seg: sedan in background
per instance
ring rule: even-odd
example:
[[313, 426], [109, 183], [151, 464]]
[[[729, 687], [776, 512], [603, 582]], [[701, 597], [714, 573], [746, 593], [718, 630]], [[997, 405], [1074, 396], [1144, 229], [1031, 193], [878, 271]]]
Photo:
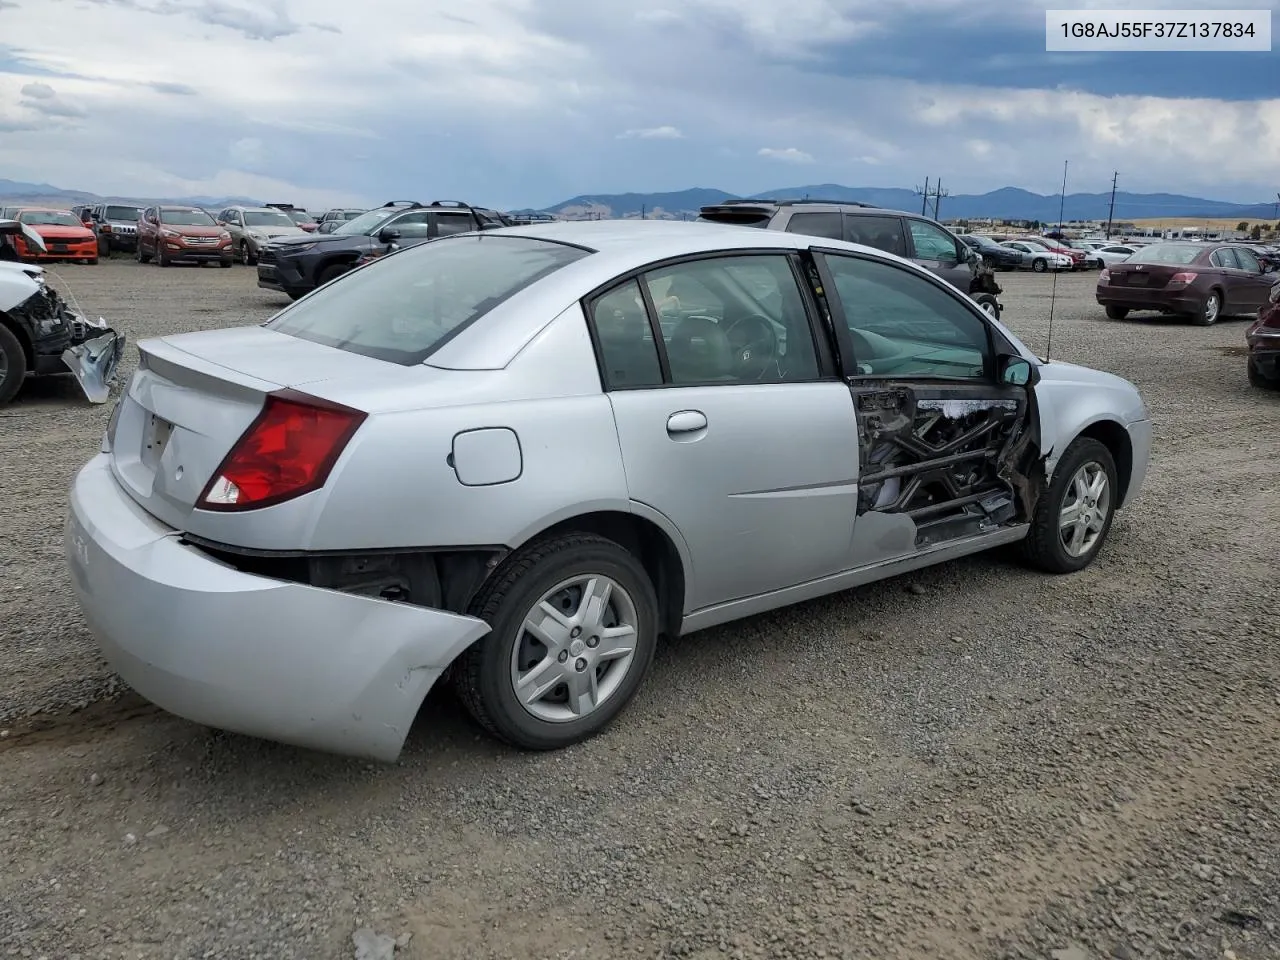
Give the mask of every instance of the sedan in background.
[[1140, 247], [1113, 243], [1106, 241], [1085, 240], [1079, 242], [1082, 247], [1088, 249], [1093, 256], [1101, 260], [1104, 267], [1127, 260]]
[[92, 229], [86, 226], [77, 215], [69, 210], [41, 208], [19, 208], [14, 219], [27, 226], [43, 240], [45, 250], [40, 250], [28, 241], [23, 233], [12, 235], [10, 240], [19, 259], [27, 262], [46, 261], [77, 261], [87, 264], [97, 264], [99, 259], [98, 240]]
[[628, 706], [649, 672], [660, 635], [678, 636], [1015, 542], [1029, 565], [1053, 575], [1083, 570], [1102, 552], [1115, 516], [1138, 496], [1148, 468], [1152, 420], [1136, 387], [1115, 375], [1036, 355], [962, 291], [905, 258], [846, 241], [718, 224], [627, 220], [508, 227], [449, 236], [397, 250], [339, 277], [260, 324], [142, 340], [139, 363], [95, 455], [73, 481], [64, 543], [71, 584], [110, 665], [146, 699], [199, 723], [325, 750], [394, 761], [429, 689], [447, 677], [480, 727], [523, 750], [559, 749], [600, 733]]
[[1258, 318], [1245, 334], [1248, 347], [1248, 381], [1255, 386], [1276, 390], [1280, 388], [1280, 279], [1271, 286], [1267, 304], [1259, 311]]
[[1051, 252], [1041, 245], [1022, 240], [1005, 241], [1002, 245], [1022, 254], [1020, 267], [1038, 272], [1069, 270], [1073, 269], [1075, 263], [1069, 256]]
[[1165, 241], [1142, 248], [1122, 263], [1105, 268], [1099, 275], [1096, 291], [1097, 302], [1104, 306], [1108, 318], [1122, 320], [1132, 311], [1153, 311], [1185, 317], [1197, 325], [1212, 325], [1222, 316], [1254, 314], [1267, 304], [1274, 276], [1248, 247], [1242, 245], [1188, 241]]
[[1022, 252], [1001, 244], [986, 236], [970, 234], [963, 234], [958, 237], [966, 246], [978, 253], [985, 265], [991, 269], [1000, 270], [1015, 270], [1021, 268], [1025, 256]]

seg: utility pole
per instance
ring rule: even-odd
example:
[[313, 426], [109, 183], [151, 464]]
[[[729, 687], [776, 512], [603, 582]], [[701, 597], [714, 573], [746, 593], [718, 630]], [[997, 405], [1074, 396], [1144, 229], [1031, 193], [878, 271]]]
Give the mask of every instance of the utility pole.
[[642, 220], [646, 218], [646, 206], [642, 205], [640, 217]]
[[1108, 241], [1111, 237], [1115, 200], [1116, 188], [1118, 178], [1118, 170], [1113, 174], [1113, 182], [1106, 228], [1105, 232], [1105, 236]]
[[949, 191], [943, 190], [940, 177], [935, 183], [934, 206], [933, 220], [939, 220], [940, 200], [944, 197], [950, 197]]
[[922, 196], [922, 205], [921, 214], [922, 216], [926, 215], [929, 195], [929, 179], [927, 176], [923, 189], [918, 187], [916, 188], [915, 192]]

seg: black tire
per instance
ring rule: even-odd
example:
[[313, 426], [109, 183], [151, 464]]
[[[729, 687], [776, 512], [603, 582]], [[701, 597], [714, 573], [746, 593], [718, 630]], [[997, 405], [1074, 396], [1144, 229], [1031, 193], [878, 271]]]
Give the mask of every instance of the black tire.
[[308, 294], [305, 292], [287, 292], [287, 296], [288, 296], [290, 300], [295, 302], [299, 300]]
[[[459, 698], [477, 723], [492, 735], [516, 747], [529, 750], [557, 750], [597, 735], [633, 700], [651, 666], [658, 634], [658, 602], [652, 583], [640, 562], [616, 542], [592, 534], [568, 534], [530, 544], [511, 555], [480, 589], [468, 612], [490, 623], [493, 630], [464, 653], [454, 665], [453, 680]], [[614, 692], [602, 704], [580, 719], [555, 722], [534, 716], [518, 700], [510, 677], [515, 645], [521, 638], [523, 620], [540, 599], [560, 582], [578, 575], [599, 575], [611, 578], [631, 596], [637, 615], [636, 645], [631, 665]]]
[[1112, 305], [1105, 306], [1106, 316], [1110, 319], [1120, 321], [1126, 319], [1130, 311], [1126, 308]]
[[28, 369], [26, 357], [22, 344], [14, 333], [6, 326], [0, 324], [0, 357], [4, 362], [2, 366], [4, 372], [0, 376], [0, 406], [7, 404], [17, 393], [23, 383]]
[[144, 264], [151, 262], [152, 256], [149, 254], [144, 253], [141, 243], [140, 242], [136, 249], [136, 258], [137, 262]]
[[1248, 361], [1247, 366], [1248, 381], [1251, 386], [1274, 391], [1280, 390], [1280, 378], [1269, 378], [1263, 375], [1255, 366], [1252, 361]]
[[1201, 309], [1189, 317], [1191, 324], [1201, 326], [1211, 326], [1222, 316], [1222, 308], [1224, 304], [1223, 292], [1216, 287], [1211, 289]]
[[[1000, 304], [994, 295], [987, 293], [983, 293], [972, 296], [979, 305], [984, 307], [984, 312], [998, 320], [1002, 312]], [[990, 310], [985, 308], [990, 306]]]
[[340, 263], [327, 266], [320, 272], [317, 278], [317, 286], [321, 286], [333, 280], [352, 269], [352, 264]]
[[161, 248], [158, 247], [156, 253], [156, 261], [159, 266], [166, 268], [172, 266], [172, 260], [167, 257], [165, 251]]
[[[1072, 573], [1084, 569], [1094, 560], [1104, 544], [1112, 524], [1119, 495], [1114, 459], [1106, 446], [1094, 438], [1079, 437], [1070, 444], [1059, 462], [1052, 482], [1039, 499], [1028, 535], [1021, 545], [1023, 557], [1028, 564], [1045, 572], [1056, 574]], [[1068, 552], [1062, 540], [1060, 516], [1069, 495], [1073, 478], [1080, 469], [1091, 462], [1100, 466], [1106, 476], [1109, 495], [1106, 514], [1101, 529], [1088, 549], [1077, 556]]]
[[229, 259], [224, 259], [226, 260], [221, 260], [219, 264], [221, 268], [231, 268], [233, 265], [233, 261]]
[[1048, 264], [1046, 260], [1042, 258], [1038, 258], [1033, 261], [1032, 268], [1034, 272], [1042, 273], [1048, 271]]
[[250, 266], [254, 266], [257, 262], [257, 257], [252, 254], [250, 246], [247, 240], [242, 242], [239, 253], [241, 265]]

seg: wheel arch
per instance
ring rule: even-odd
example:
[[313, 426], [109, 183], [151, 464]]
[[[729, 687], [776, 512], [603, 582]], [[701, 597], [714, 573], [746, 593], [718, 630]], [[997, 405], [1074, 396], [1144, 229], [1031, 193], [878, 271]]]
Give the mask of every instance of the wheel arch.
[[650, 577], [658, 597], [660, 613], [660, 632], [670, 636], [677, 635], [684, 616], [687, 576], [690, 566], [687, 548], [679, 534], [666, 518], [637, 504], [632, 512], [617, 510], [598, 510], [561, 519], [542, 528], [516, 545], [516, 549], [532, 542], [574, 532], [595, 534], [615, 542], [638, 558]]
[[1127, 502], [1129, 489], [1133, 474], [1134, 458], [1133, 444], [1128, 431], [1119, 421], [1109, 418], [1100, 418], [1089, 423], [1072, 438], [1072, 442], [1081, 437], [1094, 439], [1103, 444], [1111, 454], [1116, 467], [1118, 491], [1116, 500], [1117, 508]]
[[6, 312], [0, 309], [0, 325], [12, 332], [22, 347], [26, 364], [29, 370], [33, 369], [35, 360], [33, 344], [27, 331]]

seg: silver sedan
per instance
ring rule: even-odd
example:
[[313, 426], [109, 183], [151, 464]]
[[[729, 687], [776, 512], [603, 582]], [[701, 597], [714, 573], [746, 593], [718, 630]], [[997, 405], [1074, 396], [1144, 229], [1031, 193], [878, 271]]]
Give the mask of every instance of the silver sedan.
[[1138, 390], [1117, 376], [1037, 356], [972, 300], [906, 259], [839, 241], [714, 224], [600, 221], [516, 227], [446, 238], [398, 251], [325, 285], [261, 325], [142, 340], [139, 366], [113, 413], [100, 451], [75, 477], [65, 539], [70, 571], [86, 618], [110, 663], [145, 698], [200, 723], [300, 745], [385, 760], [396, 758], [428, 689], [446, 677], [480, 726], [521, 749], [559, 748], [598, 733], [636, 696], [661, 635], [680, 635], [1014, 542], [1033, 566], [1058, 575], [1082, 569], [1099, 554], [1116, 513], [1136, 498], [1147, 468], [1152, 426]]

